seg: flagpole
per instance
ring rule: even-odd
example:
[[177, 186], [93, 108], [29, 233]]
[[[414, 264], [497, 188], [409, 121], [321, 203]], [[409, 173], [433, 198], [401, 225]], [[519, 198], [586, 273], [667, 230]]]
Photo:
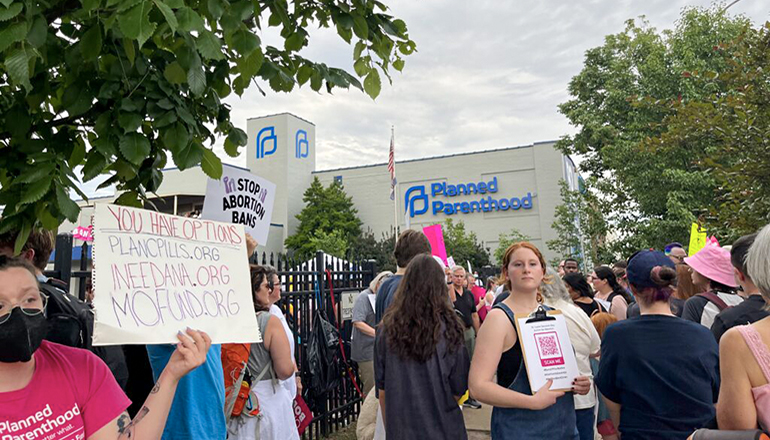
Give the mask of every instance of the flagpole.
[[[399, 222], [399, 194], [398, 190], [399, 186], [397, 178], [394, 191], [395, 194], [394, 199], [394, 216], [395, 224], [394, 222], [395, 232], [398, 236]], [[394, 175], [395, 177], [395, 146], [394, 131], [394, 127], [392, 124], [391, 129], [391, 143], [393, 147], [394, 153], [393, 165]]]

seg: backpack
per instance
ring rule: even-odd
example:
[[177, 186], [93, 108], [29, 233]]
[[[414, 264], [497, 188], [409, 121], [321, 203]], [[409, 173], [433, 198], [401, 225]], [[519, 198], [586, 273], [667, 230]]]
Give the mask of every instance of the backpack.
[[71, 347], [85, 349], [94, 353], [106, 363], [121, 388], [125, 390], [128, 380], [128, 371], [123, 352], [121, 346], [103, 346], [93, 347], [92, 342], [94, 323], [94, 312], [89, 304], [69, 294], [67, 284], [60, 280], [49, 277], [45, 283], [39, 283], [41, 291], [48, 297], [46, 309], [46, 316], [48, 323], [48, 331], [45, 339], [52, 342]]
[[697, 293], [696, 295], [705, 298], [716, 306], [720, 312], [727, 309], [733, 307], [727, 305], [727, 303], [719, 297], [716, 293], [710, 292]]
[[40, 289], [48, 298], [46, 313], [49, 329], [45, 339], [52, 342], [72, 347], [92, 350], [92, 334], [94, 322], [94, 315], [89, 305], [66, 292], [67, 286], [63, 281], [50, 278], [44, 283], [40, 283]]

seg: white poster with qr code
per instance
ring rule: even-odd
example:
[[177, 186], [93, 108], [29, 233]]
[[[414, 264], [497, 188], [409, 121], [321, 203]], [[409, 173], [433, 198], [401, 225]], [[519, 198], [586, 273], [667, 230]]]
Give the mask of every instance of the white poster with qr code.
[[572, 387], [572, 382], [579, 374], [574, 351], [569, 335], [564, 314], [555, 310], [548, 312], [546, 317], [537, 317], [533, 315], [521, 314], [516, 315], [518, 337], [521, 342], [526, 367], [533, 395], [549, 380], [553, 380], [550, 390], [570, 391]]

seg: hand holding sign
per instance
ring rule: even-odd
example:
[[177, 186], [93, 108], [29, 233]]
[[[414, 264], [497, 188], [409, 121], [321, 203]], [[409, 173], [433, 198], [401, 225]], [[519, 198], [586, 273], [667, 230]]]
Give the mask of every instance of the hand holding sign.
[[170, 375], [172, 379], [178, 380], [194, 369], [205, 363], [207, 353], [211, 345], [211, 338], [204, 332], [196, 331], [188, 328], [185, 334], [179, 332], [177, 336], [179, 342], [163, 372]]

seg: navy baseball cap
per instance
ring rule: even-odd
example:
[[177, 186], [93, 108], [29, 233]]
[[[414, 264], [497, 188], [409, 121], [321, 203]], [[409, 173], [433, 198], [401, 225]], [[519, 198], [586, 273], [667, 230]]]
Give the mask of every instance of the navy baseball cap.
[[671, 259], [662, 252], [653, 250], [644, 250], [638, 252], [631, 257], [628, 262], [627, 273], [627, 278], [630, 283], [640, 287], [657, 287], [650, 277], [652, 269], [658, 266], [662, 266], [676, 268]]

